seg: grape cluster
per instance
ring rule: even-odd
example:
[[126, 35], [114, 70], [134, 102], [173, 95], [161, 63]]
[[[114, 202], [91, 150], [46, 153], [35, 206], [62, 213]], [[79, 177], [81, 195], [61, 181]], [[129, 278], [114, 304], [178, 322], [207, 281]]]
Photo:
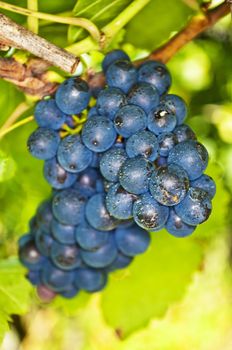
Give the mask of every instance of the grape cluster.
[[[208, 175], [203, 174], [208, 162], [208, 153], [204, 146], [197, 141], [195, 133], [184, 122], [187, 112], [186, 104], [179, 96], [167, 93], [171, 83], [171, 77], [165, 65], [159, 62], [147, 61], [137, 68], [131, 63], [127, 54], [118, 49], [107, 54], [102, 65], [107, 85], [99, 91], [90, 88], [85, 81], [77, 77], [70, 78], [60, 85], [54, 97], [40, 101], [35, 108], [35, 119], [39, 126], [28, 139], [28, 149], [34, 157], [44, 160], [44, 176], [53, 189], [50, 199], [40, 205], [30, 224], [29, 234], [22, 237], [19, 242], [19, 253], [21, 261], [29, 270], [28, 277], [31, 282], [36, 285], [41, 296], [48, 299], [58, 294], [70, 299], [82, 289], [90, 293], [101, 290], [107, 284], [107, 275], [112, 271], [128, 266], [136, 255], [143, 253], [149, 245], [150, 239], [149, 231], [157, 231], [164, 228], [171, 234], [177, 237], [187, 236], [193, 232], [197, 225], [207, 220], [211, 212], [211, 201], [215, 193], [215, 184]], [[77, 133], [78, 121], [82, 120], [83, 116], [87, 116], [81, 132]], [[63, 130], [69, 130], [69, 134], [63, 134]]]

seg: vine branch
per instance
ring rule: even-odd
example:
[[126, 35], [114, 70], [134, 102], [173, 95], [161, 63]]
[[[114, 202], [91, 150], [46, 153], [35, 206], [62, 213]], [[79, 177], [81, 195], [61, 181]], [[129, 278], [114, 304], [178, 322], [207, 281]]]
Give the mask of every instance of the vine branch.
[[148, 59], [151, 59], [161, 61], [165, 63], [171, 59], [175, 54], [177, 52], [184, 46], [204, 31], [214, 25], [217, 21], [225, 16], [230, 13], [230, 7], [227, 1], [219, 5], [215, 8], [204, 11], [202, 14], [194, 16], [182, 30], [174, 36], [166, 43], [157, 49], [149, 55]]

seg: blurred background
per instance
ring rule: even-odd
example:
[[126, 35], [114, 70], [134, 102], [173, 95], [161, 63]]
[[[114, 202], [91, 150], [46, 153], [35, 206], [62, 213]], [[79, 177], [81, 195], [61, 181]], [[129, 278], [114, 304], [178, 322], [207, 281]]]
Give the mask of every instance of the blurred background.
[[[191, 237], [180, 239], [174, 238], [164, 231], [152, 233], [152, 244], [146, 253], [136, 258], [129, 268], [112, 274], [108, 286], [103, 292], [92, 295], [82, 293], [73, 300], [65, 300], [59, 297], [49, 305], [41, 304], [32, 288], [24, 277], [25, 271], [19, 264], [17, 258], [17, 239], [28, 230], [28, 222], [33, 215], [38, 204], [49, 195], [50, 190], [42, 175], [42, 162], [31, 158], [26, 148], [27, 138], [36, 126], [34, 121], [13, 131], [0, 140], [0, 336], [4, 335], [1, 350], [101, 350], [232, 350], [232, 242], [231, 238], [232, 170], [232, 46], [231, 18], [229, 14], [213, 27], [185, 47], [170, 60], [168, 66], [173, 77], [171, 92], [181, 95], [189, 106], [187, 124], [191, 126], [210, 154], [210, 162], [206, 173], [216, 181], [217, 193], [213, 203], [213, 212], [209, 220], [198, 228]], [[154, 0], [119, 33], [110, 47], [122, 47], [133, 60], [144, 56], [180, 29], [197, 10], [194, 1], [162, 1]], [[1, 125], [18, 110], [22, 119], [32, 114], [35, 98], [24, 94], [8, 82], [0, 80], [0, 121]], [[85, 34], [61, 24], [41, 23], [40, 34], [62, 47], [83, 38]], [[38, 6], [41, 11], [58, 13], [71, 10], [77, 1], [41, 1]], [[98, 70], [103, 55], [97, 51], [83, 58], [88, 65]], [[2, 320], [2, 311], [11, 314], [24, 314], [12, 316], [9, 330]], [[25, 17], [13, 14], [12, 18], [25, 24]], [[26, 1], [10, 1], [26, 8]], [[25, 59], [25, 53], [15, 52], [19, 59]], [[61, 73], [56, 70], [56, 78], [62, 80]], [[123, 7], [131, 1], [121, 1]], [[100, 25], [106, 24], [102, 18]], [[8, 303], [5, 311], [3, 304]]]

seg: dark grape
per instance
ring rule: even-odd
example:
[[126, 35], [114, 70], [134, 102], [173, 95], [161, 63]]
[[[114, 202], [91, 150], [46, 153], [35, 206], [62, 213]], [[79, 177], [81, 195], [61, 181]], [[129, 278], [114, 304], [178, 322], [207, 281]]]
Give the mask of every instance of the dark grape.
[[73, 185], [77, 179], [77, 175], [66, 171], [57, 161], [56, 158], [51, 158], [53, 159], [46, 160], [44, 164], [44, 168], [43, 173], [45, 178], [52, 187], [56, 189], [64, 189], [69, 187]]
[[154, 109], [149, 113], [148, 118], [148, 129], [152, 132], [157, 135], [164, 133], [168, 133], [174, 130], [177, 120], [176, 122], [176, 117], [164, 104], [160, 104], [156, 109]]
[[45, 160], [53, 158], [56, 155], [58, 147], [60, 140], [59, 134], [55, 131], [51, 129], [45, 128], [39, 128], [33, 132], [30, 136], [27, 143], [28, 149], [31, 154], [35, 157], [39, 159]]
[[136, 199], [136, 196], [129, 193], [124, 189], [123, 189], [119, 183], [116, 183], [110, 187], [106, 196], [106, 207], [111, 216], [118, 218], [117, 219], [125, 220], [128, 219], [132, 217], [132, 211], [133, 203]]
[[104, 117], [96, 116], [94, 116], [88, 120], [87, 121], [84, 126], [82, 132], [82, 138], [83, 142], [87, 148], [95, 152], [102, 152], [107, 150], [114, 144], [116, 137], [116, 132], [114, 128], [113, 123], [108, 118]]
[[212, 178], [209, 176], [205, 174], [203, 174], [203, 175], [196, 179], [197, 180], [191, 181], [191, 186], [193, 187], [202, 189], [202, 190], [206, 191], [211, 199], [215, 196], [216, 192], [216, 185]]
[[132, 257], [142, 253], [146, 251], [148, 247], [150, 242], [150, 238], [149, 233], [138, 226], [134, 224], [132, 227], [126, 228], [117, 228], [115, 232], [115, 239], [119, 250], [124, 254]]
[[183, 221], [185, 223], [189, 225], [195, 226], [202, 223], [207, 220], [210, 214], [211, 214], [212, 206], [211, 202], [210, 197], [207, 192], [199, 188], [195, 188], [191, 187], [188, 192], [186, 196], [181, 203], [180, 203], [174, 208], [177, 214]]
[[129, 104], [119, 109], [115, 116], [114, 121], [114, 125], [116, 130], [118, 134], [126, 138], [130, 137], [132, 135], [137, 132], [146, 128], [147, 124], [147, 117], [144, 111], [139, 107], [135, 105], [131, 105]]
[[77, 77], [72, 77], [63, 82], [59, 87], [56, 92], [55, 98], [57, 104], [61, 111], [67, 114], [77, 114], [83, 111], [88, 105], [90, 98], [90, 94], [88, 84], [83, 80]]
[[106, 274], [102, 271], [90, 268], [80, 268], [76, 270], [75, 276], [75, 280], [74, 282], [77, 287], [84, 290], [88, 292], [94, 292], [102, 290], [105, 286], [107, 282], [107, 278]]
[[141, 196], [140, 196], [138, 200], [134, 203], [133, 210], [133, 216], [135, 221], [138, 225], [146, 230], [155, 231], [157, 231], [163, 228], [168, 218], [169, 214], [169, 208], [160, 204], [148, 193], [145, 194]]
[[58, 242], [53, 242], [53, 243], [51, 247], [51, 259], [55, 266], [63, 270], [71, 270], [71, 271], [80, 266], [81, 266], [81, 262], [80, 251], [77, 246], [78, 245], [65, 245]]
[[125, 93], [127, 93], [136, 82], [137, 80], [137, 71], [133, 64], [126, 60], [119, 60], [117, 61], [112, 63], [108, 68], [106, 72], [106, 82], [109, 87], [115, 87], [120, 89]]
[[125, 150], [121, 148], [112, 148], [104, 153], [100, 161], [100, 169], [101, 173], [105, 179], [111, 182], [115, 182], [119, 180], [118, 179], [119, 171], [122, 165], [127, 158], [127, 156]]
[[37, 103], [34, 114], [35, 119], [38, 125], [43, 128], [48, 128], [56, 130], [59, 130], [63, 124], [64, 124], [66, 119], [66, 115], [57, 107], [55, 100], [51, 99], [47, 100], [41, 100], [41, 101]]
[[109, 231], [114, 229], [117, 225], [118, 224], [118, 220], [112, 217], [109, 213], [106, 208], [105, 201], [105, 195], [100, 193], [91, 197], [87, 203], [85, 211], [85, 213], [87, 220], [91, 226], [97, 230], [104, 231]]
[[160, 62], [153, 61], [149, 61], [144, 63], [140, 66], [140, 67], [138, 71], [138, 81], [142, 82], [146, 82], [151, 84], [154, 85], [159, 92], [160, 95], [167, 92], [169, 88], [171, 85], [171, 77], [169, 72], [166, 66]]
[[86, 250], [93, 250], [97, 249], [106, 244], [109, 238], [109, 233], [106, 231], [101, 231], [97, 230], [92, 227], [86, 222], [85, 222], [76, 227], [75, 236], [77, 242], [80, 246], [82, 248]]
[[51, 226], [51, 231], [54, 238], [59, 242], [63, 244], [74, 244], [75, 242], [75, 228], [77, 227], [70, 225], [64, 225], [62, 224], [54, 218], [53, 218]]
[[98, 114], [108, 117], [111, 119], [113, 119], [115, 115], [118, 110], [119, 109], [126, 104], [126, 96], [120, 89], [111, 87], [108, 87], [100, 92], [98, 97], [96, 106], [97, 108]]
[[170, 150], [168, 158], [168, 164], [174, 163], [182, 167], [188, 174], [190, 180], [194, 180], [201, 176], [203, 172], [206, 168], [208, 163], [208, 155], [207, 151], [203, 145], [196, 141], [192, 140], [188, 140], [180, 143]]
[[130, 158], [138, 156], [142, 156], [147, 159], [151, 161], [153, 161], [157, 158], [158, 154], [158, 142], [156, 137], [152, 132], [144, 130], [145, 131], [140, 131], [134, 134], [127, 140], [126, 145], [126, 150], [127, 154]]
[[55, 195], [53, 199], [53, 213], [56, 219], [60, 222], [65, 225], [78, 225], [83, 220], [84, 212], [85, 208], [86, 198], [80, 191], [73, 189], [68, 189], [60, 192]]
[[167, 221], [165, 227], [168, 232], [172, 235], [176, 237], [185, 237], [193, 233], [196, 227], [195, 226], [191, 226], [183, 222], [181, 218], [177, 215], [174, 209], [170, 209], [170, 213]]
[[130, 61], [130, 59], [128, 55], [123, 51], [118, 49], [116, 49], [108, 53], [107, 54], [104, 59], [102, 63], [102, 67], [105, 74], [107, 70], [110, 65], [115, 62], [119, 60], [125, 60]]
[[176, 115], [177, 121], [177, 125], [181, 125], [184, 121], [187, 115], [187, 107], [183, 99], [180, 97], [176, 95], [172, 94], [168, 94], [162, 98], [162, 102]]
[[123, 164], [120, 170], [119, 175], [119, 179], [120, 183], [125, 190], [136, 195], [144, 193], [148, 191], [149, 180], [152, 173], [153, 167], [152, 163], [140, 156], [133, 158], [127, 159]]
[[157, 91], [155, 87], [150, 84], [144, 82], [140, 82], [133, 86], [128, 95], [128, 100], [130, 104], [133, 104], [138, 106], [143, 109], [146, 113], [148, 113], [159, 105], [159, 96]]
[[70, 135], [62, 140], [58, 148], [58, 152], [57, 154], [58, 160], [61, 166], [66, 170], [72, 173], [78, 173], [82, 171], [88, 167], [92, 160], [92, 152], [83, 144], [79, 135]]
[[171, 164], [166, 167], [160, 167], [154, 171], [151, 177], [150, 182], [149, 188], [152, 196], [160, 203], [166, 206], [172, 206], [177, 204], [181, 202], [184, 198], [189, 188], [189, 180], [186, 171], [182, 168], [175, 164]]

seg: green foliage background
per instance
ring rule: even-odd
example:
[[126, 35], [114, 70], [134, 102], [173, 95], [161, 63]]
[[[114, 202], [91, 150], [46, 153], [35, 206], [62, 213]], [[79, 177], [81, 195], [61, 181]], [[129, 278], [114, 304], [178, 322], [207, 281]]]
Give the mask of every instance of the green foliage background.
[[[4, 339], [0, 350], [18, 349], [31, 350], [65, 350], [71, 348], [77, 350], [219, 350], [231, 349], [232, 338], [231, 333], [232, 312], [231, 299], [232, 291], [231, 276], [231, 221], [230, 217], [232, 182], [232, 75], [231, 63], [232, 39], [229, 15], [197, 40], [185, 46], [168, 64], [173, 77], [172, 92], [181, 95], [189, 105], [189, 115], [187, 121], [210, 152], [210, 162], [207, 173], [215, 179], [217, 186], [217, 194], [213, 202], [214, 209], [210, 220], [198, 228], [192, 237], [177, 240], [164, 231], [152, 234], [152, 244], [147, 252], [136, 259], [128, 269], [112, 274], [108, 287], [101, 293], [91, 296], [83, 293], [74, 300], [68, 301], [58, 298], [49, 306], [41, 304], [24, 276], [26, 271], [20, 265], [17, 258], [17, 239], [27, 231], [29, 221], [39, 202], [48, 196], [50, 190], [42, 175], [42, 162], [33, 159], [26, 150], [26, 140], [36, 125], [31, 123], [11, 132], [0, 141], [0, 340]], [[140, 13], [131, 20], [112, 42], [111, 47], [123, 47], [133, 59], [144, 56], [182, 28], [190, 17], [198, 12], [201, 1], [175, 0], [151, 0]], [[54, 13], [73, 10], [75, 15], [91, 19], [100, 27], [107, 24], [134, 1], [128, 0], [39, 0], [39, 10]], [[26, 102], [30, 108], [21, 117], [31, 115], [34, 101], [7, 82], [0, 80], [0, 124], [4, 123], [20, 103]], [[85, 38], [87, 34], [81, 29], [53, 23], [48, 24], [41, 22], [40, 35], [63, 47]], [[103, 56], [92, 51], [87, 61], [89, 65], [99, 69], [99, 63]], [[25, 25], [25, 17], [13, 14], [12, 18]], [[7, 1], [26, 8], [26, 1]], [[11, 315], [24, 315], [18, 321], [13, 323]]]

